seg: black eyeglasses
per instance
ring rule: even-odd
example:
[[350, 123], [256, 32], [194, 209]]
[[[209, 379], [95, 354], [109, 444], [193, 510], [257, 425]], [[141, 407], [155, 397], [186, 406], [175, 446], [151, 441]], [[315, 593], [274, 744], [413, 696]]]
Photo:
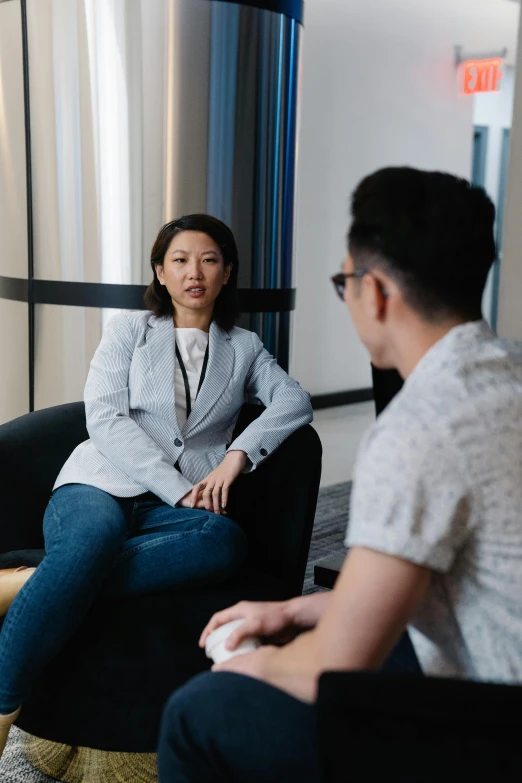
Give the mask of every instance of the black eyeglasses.
[[350, 273], [339, 273], [331, 277], [331, 280], [338, 295], [340, 299], [344, 301], [345, 295], [346, 280], [350, 278], [361, 278], [369, 272], [365, 270], [357, 270]]

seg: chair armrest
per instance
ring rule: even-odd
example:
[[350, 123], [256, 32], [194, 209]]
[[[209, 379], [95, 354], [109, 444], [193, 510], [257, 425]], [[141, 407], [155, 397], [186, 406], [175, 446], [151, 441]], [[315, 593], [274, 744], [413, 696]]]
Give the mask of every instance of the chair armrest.
[[457, 780], [484, 781], [520, 779], [522, 764], [519, 736], [519, 717], [522, 706], [522, 687], [418, 676], [360, 672], [327, 672], [320, 677], [317, 704], [320, 749], [325, 773], [325, 783], [341, 783], [348, 779], [353, 783], [381, 780], [428, 781]]
[[295, 432], [255, 471], [238, 479], [230, 511], [231, 515], [235, 514], [246, 531], [250, 542], [250, 560], [253, 565], [266, 573], [270, 573], [286, 582], [292, 595], [301, 595], [315, 515], [321, 474], [322, 447], [319, 437], [313, 427], [306, 425]]
[[3, 499], [0, 515], [0, 552], [7, 552], [15, 550], [43, 548], [42, 522], [46, 506], [59, 471], [75, 447], [88, 436], [85, 426], [85, 415], [83, 401], [48, 408], [24, 415], [0, 426], [0, 493]]

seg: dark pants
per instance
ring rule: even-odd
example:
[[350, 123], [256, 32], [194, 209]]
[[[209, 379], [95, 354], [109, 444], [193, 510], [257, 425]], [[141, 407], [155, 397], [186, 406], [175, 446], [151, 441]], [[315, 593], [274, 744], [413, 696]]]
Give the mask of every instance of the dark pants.
[[[320, 783], [322, 776], [318, 743], [317, 713], [314, 705], [306, 704], [271, 686], [249, 677], [225, 672], [207, 673], [195, 677], [171, 697], [164, 712], [159, 744], [159, 783], [270, 783]], [[422, 673], [408, 637], [405, 633], [384, 667], [383, 671]]]

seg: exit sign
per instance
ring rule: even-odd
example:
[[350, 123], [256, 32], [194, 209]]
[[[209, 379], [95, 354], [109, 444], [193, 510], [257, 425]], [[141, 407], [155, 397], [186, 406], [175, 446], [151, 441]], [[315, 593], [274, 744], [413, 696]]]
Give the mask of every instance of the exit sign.
[[501, 68], [503, 60], [500, 58], [492, 58], [494, 59], [468, 60], [462, 64], [463, 80], [463, 90], [464, 94], [472, 94], [484, 92], [494, 92], [500, 90], [500, 84], [503, 74]]

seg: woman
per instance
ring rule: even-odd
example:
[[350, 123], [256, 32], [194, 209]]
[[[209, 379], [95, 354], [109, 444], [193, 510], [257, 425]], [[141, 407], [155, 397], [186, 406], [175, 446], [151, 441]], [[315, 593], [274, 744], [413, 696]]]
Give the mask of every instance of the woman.
[[[0, 611], [9, 609], [0, 637], [0, 751], [36, 676], [72, 634], [98, 594], [139, 595], [190, 585], [213, 584], [229, 577], [239, 569], [246, 555], [246, 534], [226, 513], [229, 490], [240, 473], [254, 470], [294, 431], [312, 420], [309, 395], [278, 366], [255, 334], [234, 326], [238, 260], [234, 236], [224, 223], [208, 215], [190, 215], [163, 226], [150, 254], [154, 278], [144, 298], [149, 311], [118, 314], [109, 322], [93, 359], [84, 392], [89, 439], [78, 446], [62, 468], [44, 516], [45, 557], [39, 568], [5, 572], [0, 579]], [[246, 392], [259, 398], [267, 409], [230, 444], [230, 441]]]

